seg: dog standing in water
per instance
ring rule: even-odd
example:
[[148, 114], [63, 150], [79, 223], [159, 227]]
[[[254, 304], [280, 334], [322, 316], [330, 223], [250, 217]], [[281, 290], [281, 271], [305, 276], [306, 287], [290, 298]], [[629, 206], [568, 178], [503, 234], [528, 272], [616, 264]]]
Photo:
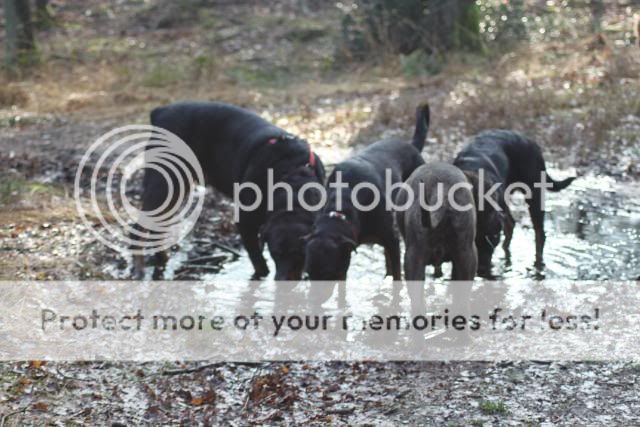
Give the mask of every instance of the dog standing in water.
[[[310, 233], [316, 214], [303, 208], [298, 202], [298, 190], [306, 183], [324, 183], [324, 166], [306, 141], [290, 134], [263, 119], [254, 113], [236, 106], [215, 102], [182, 102], [154, 109], [151, 114], [151, 124], [169, 131], [181, 138], [191, 149], [202, 166], [207, 184], [229, 197], [234, 197], [234, 184], [254, 183], [264, 196], [268, 190], [268, 172], [273, 171], [274, 183], [286, 183], [294, 190], [292, 210], [287, 208], [282, 190], [275, 190], [273, 210], [267, 210], [267, 196], [263, 197], [256, 209], [240, 211], [237, 225], [244, 246], [248, 253], [254, 269], [253, 279], [265, 277], [269, 272], [266, 261], [263, 256], [263, 245], [267, 244], [276, 266], [276, 280], [300, 280], [304, 264], [304, 236]], [[168, 197], [168, 184], [162, 173], [147, 167], [143, 181], [142, 210], [152, 211], [161, 207]], [[256, 199], [254, 191], [240, 191], [239, 198], [243, 206], [251, 206]], [[320, 196], [317, 190], [304, 192], [307, 204], [313, 206], [319, 202]], [[142, 277], [145, 260], [141, 255], [135, 262], [134, 277]], [[166, 257], [157, 253], [156, 259], [161, 265], [156, 266], [156, 272], [161, 274]], [[171, 200], [164, 212], [172, 208]]]
[[[352, 252], [358, 245], [365, 243], [377, 243], [384, 247], [387, 273], [395, 280], [401, 280], [400, 242], [394, 227], [393, 211], [387, 209], [385, 185], [386, 175], [391, 174], [391, 183], [404, 182], [415, 169], [424, 163], [421, 153], [428, 132], [430, 116], [428, 105], [417, 108], [415, 132], [411, 143], [396, 139], [379, 141], [370, 145], [354, 156], [338, 164], [330, 176], [327, 185], [328, 201], [315, 222], [306, 246], [306, 270], [311, 280], [346, 280]], [[374, 191], [370, 188], [364, 188], [357, 192], [353, 191], [354, 187], [364, 183], [373, 186], [381, 197], [375, 205]], [[338, 177], [348, 186], [340, 192], [330, 186], [337, 181]], [[360, 209], [354, 204], [355, 198], [361, 207], [376, 205], [366, 210]]]
[[[530, 190], [532, 197], [526, 200], [535, 233], [535, 264], [538, 269], [543, 267], [543, 252], [545, 240], [544, 223], [545, 212], [542, 208], [543, 189], [533, 184], [541, 182], [542, 174], [550, 185], [550, 190], [556, 192], [568, 187], [576, 177], [567, 178], [561, 181], [554, 181], [546, 172], [546, 166], [540, 147], [533, 141], [514, 131], [506, 130], [487, 130], [477, 135], [455, 158], [454, 165], [466, 173], [479, 174], [481, 169], [486, 179], [487, 191], [492, 184], [499, 184], [498, 195], [503, 223], [496, 227], [492, 226], [487, 229], [483, 224], [482, 217], [488, 212], [479, 212], [476, 239], [478, 254], [478, 274], [491, 277], [491, 259], [495, 248], [499, 242], [503, 224], [505, 236], [503, 244], [504, 251], [509, 257], [509, 248], [513, 233], [514, 221], [509, 211], [505, 197], [505, 189], [510, 185], [516, 183], [522, 184]], [[486, 210], [492, 210], [488, 204]]]
[[426, 312], [424, 289], [425, 271], [426, 265], [433, 265], [438, 270], [443, 262], [452, 262], [452, 282], [449, 290], [454, 297], [454, 302], [460, 304], [467, 303], [470, 287], [468, 283], [474, 280], [477, 268], [477, 253], [475, 244], [476, 224], [476, 208], [471, 184], [463, 172], [451, 164], [440, 162], [432, 162], [421, 166], [413, 172], [406, 182], [408, 187], [400, 190], [396, 199], [397, 210], [396, 215], [397, 223], [405, 242], [404, 271], [413, 314], [422, 314]]

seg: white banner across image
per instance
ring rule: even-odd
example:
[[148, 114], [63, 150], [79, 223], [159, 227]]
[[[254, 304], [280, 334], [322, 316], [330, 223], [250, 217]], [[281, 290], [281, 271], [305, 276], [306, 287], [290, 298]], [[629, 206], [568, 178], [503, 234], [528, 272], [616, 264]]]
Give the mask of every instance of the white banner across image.
[[370, 360], [383, 361], [496, 360], [615, 361], [640, 360], [640, 282], [580, 282], [561, 280], [538, 282], [532, 280], [457, 282], [400, 283], [353, 280], [343, 283], [213, 281], [207, 282], [0, 282], [0, 360], [121, 360], [126, 361], [197, 360], [247, 362], [282, 360]]

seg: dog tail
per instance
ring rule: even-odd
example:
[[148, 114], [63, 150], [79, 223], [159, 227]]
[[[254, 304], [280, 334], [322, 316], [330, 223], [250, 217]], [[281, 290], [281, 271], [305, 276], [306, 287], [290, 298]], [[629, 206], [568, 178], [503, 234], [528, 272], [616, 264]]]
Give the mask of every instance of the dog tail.
[[412, 144], [418, 151], [422, 151], [425, 143], [430, 123], [430, 106], [426, 103], [419, 106], [416, 111], [416, 125], [414, 135], [412, 140]]
[[421, 218], [422, 226], [429, 229], [433, 229], [437, 227], [442, 221], [445, 217], [448, 210], [444, 206], [432, 211], [429, 211], [423, 208], [421, 210]]
[[553, 180], [545, 171], [547, 179], [552, 185], [550, 188], [550, 191], [555, 192], [557, 192], [562, 190], [569, 186], [576, 178], [577, 177], [572, 177], [559, 181], [557, 181]]
[[437, 192], [431, 190], [426, 196], [426, 201], [428, 205], [433, 207], [437, 206], [437, 209], [428, 209], [428, 210], [421, 206], [421, 222], [423, 227], [430, 229], [435, 229], [443, 221], [446, 216], [448, 210], [447, 206], [439, 201], [438, 198]]

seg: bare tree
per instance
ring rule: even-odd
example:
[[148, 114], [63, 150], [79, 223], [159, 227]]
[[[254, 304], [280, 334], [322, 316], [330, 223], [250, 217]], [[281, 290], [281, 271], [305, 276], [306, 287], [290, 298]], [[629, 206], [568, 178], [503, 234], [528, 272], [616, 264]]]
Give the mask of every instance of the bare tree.
[[417, 50], [432, 52], [442, 52], [454, 50], [480, 50], [481, 46], [478, 5], [472, 0], [360, 0], [358, 8], [352, 13], [346, 15], [343, 21], [343, 37], [346, 49], [352, 57], [369, 57], [370, 52], [384, 50], [390, 53], [408, 54]]
[[50, 27], [53, 21], [53, 17], [52, 17], [48, 7], [49, 0], [35, 0], [35, 7], [36, 5], [35, 14], [35, 21], [40, 29], [45, 29]]
[[601, 32], [602, 19], [606, 11], [606, 8], [603, 0], [590, 0], [590, 7], [592, 14], [592, 30], [595, 34]]
[[477, 7], [474, 0], [433, 0], [426, 2], [428, 14], [425, 26], [432, 29], [432, 40], [441, 48], [445, 50], [467, 49], [476, 50], [480, 48], [479, 23], [479, 17]]
[[16, 65], [23, 59], [28, 57], [35, 52], [35, 43], [31, 20], [31, 12], [28, 0], [4, 0], [5, 10], [6, 31], [7, 35], [6, 56], [7, 64], [11, 66]]

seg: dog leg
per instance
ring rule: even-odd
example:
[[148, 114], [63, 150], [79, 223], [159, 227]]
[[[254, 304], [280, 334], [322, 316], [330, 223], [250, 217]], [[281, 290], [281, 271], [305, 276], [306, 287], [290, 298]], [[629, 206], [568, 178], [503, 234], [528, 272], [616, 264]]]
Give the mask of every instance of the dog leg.
[[540, 194], [536, 192], [533, 195], [529, 204], [529, 211], [535, 234], [536, 255], [535, 262], [535, 267], [539, 269], [544, 266], [543, 259], [543, 253], [546, 237], [544, 229], [544, 223], [545, 213], [542, 208]]
[[504, 235], [505, 237], [502, 246], [505, 253], [505, 258], [509, 261], [511, 257], [510, 244], [512, 240], [515, 222], [508, 208], [505, 203], [504, 228]]
[[435, 278], [439, 278], [443, 276], [442, 265], [443, 264], [439, 263], [434, 266], [434, 272], [433, 277]]
[[[474, 243], [466, 244], [463, 243], [457, 247], [462, 248], [457, 253], [453, 260], [452, 277], [448, 291], [451, 296], [452, 304], [456, 311], [468, 318], [470, 315], [471, 290], [477, 269], [477, 251]], [[464, 343], [470, 340], [469, 330], [465, 328], [464, 332], [453, 335], [459, 343]]]
[[477, 266], [478, 260], [475, 245], [472, 244], [472, 248], [458, 251], [453, 261], [452, 274], [452, 281], [470, 281], [474, 280], [477, 270]]
[[421, 248], [415, 247], [409, 243], [404, 255], [404, 270], [406, 282], [412, 310], [412, 314], [417, 315], [426, 311], [426, 304], [424, 292], [425, 270], [425, 251]]
[[262, 248], [260, 244], [257, 228], [248, 225], [241, 218], [238, 227], [243, 244], [249, 256], [254, 268], [254, 273], [251, 280], [256, 280], [264, 277], [268, 275], [269, 271], [266, 261], [262, 253]]
[[393, 240], [385, 244], [385, 252], [386, 270], [387, 268], [386, 276], [392, 276], [394, 281], [398, 281], [402, 280], [401, 273], [401, 263], [400, 256], [401, 258], [400, 244], [399, 240], [395, 237]]
[[[141, 209], [146, 212], [158, 210], [169, 198], [169, 184], [162, 173], [155, 169], [147, 168], [145, 172], [143, 183], [142, 204]], [[160, 280], [164, 278], [164, 273], [168, 259], [168, 255], [166, 251], [162, 251], [152, 255], [152, 265], [155, 267], [152, 276], [152, 280]], [[133, 231], [130, 236], [131, 240], [142, 242], [154, 235], [153, 231], [149, 230], [145, 223], [138, 223], [133, 226]], [[145, 256], [142, 254], [134, 254], [132, 278], [136, 280], [144, 279]], [[161, 211], [162, 215], [173, 208], [177, 202], [178, 195], [174, 193], [167, 206]], [[172, 172], [166, 171], [175, 188], [178, 184], [175, 176]], [[141, 250], [143, 246], [139, 246], [134, 243], [131, 248], [135, 250]]]
[[154, 254], [153, 258], [155, 267], [153, 272], [152, 279], [155, 280], [160, 280], [164, 279], [164, 274], [169, 257], [166, 251], [161, 251]]
[[408, 281], [419, 281], [424, 282], [425, 278], [425, 261], [424, 251], [422, 251], [417, 248], [408, 247], [404, 255], [404, 267], [405, 279]]

